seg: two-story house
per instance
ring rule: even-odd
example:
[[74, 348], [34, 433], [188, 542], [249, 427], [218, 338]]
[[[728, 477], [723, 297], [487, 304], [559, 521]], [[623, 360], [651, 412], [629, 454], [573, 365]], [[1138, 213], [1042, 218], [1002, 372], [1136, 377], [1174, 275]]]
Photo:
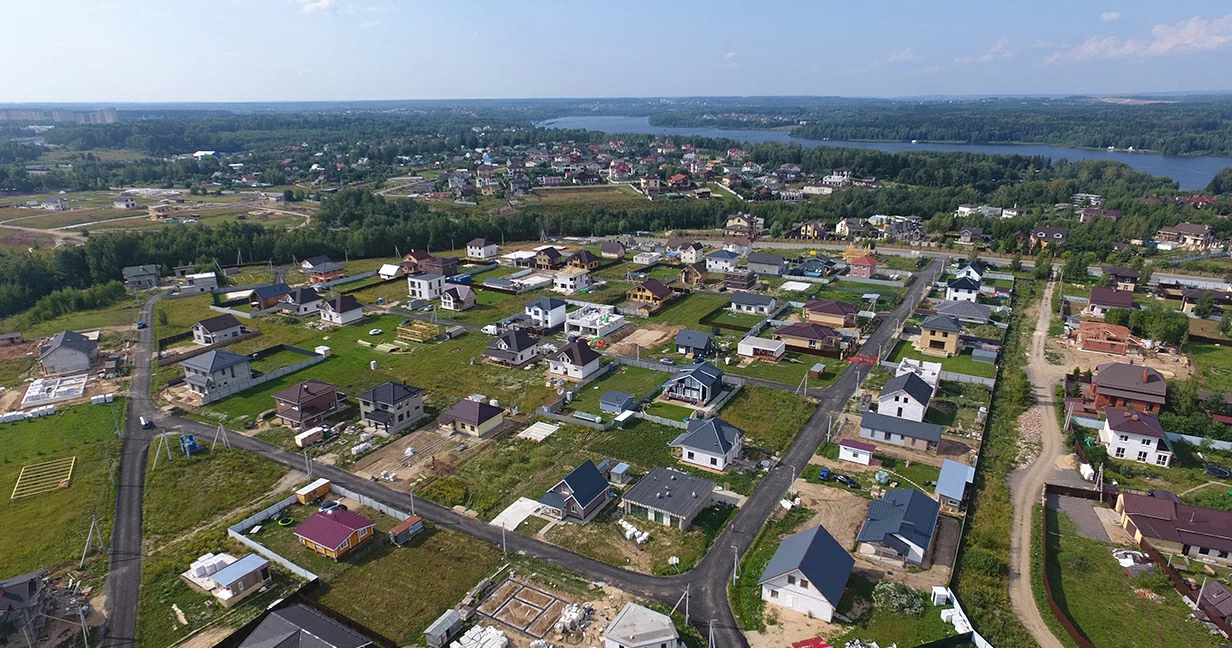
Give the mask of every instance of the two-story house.
[[422, 300], [434, 300], [439, 298], [445, 284], [445, 277], [438, 274], [426, 272], [419, 272], [407, 275], [408, 289], [410, 298]]
[[876, 274], [877, 264], [876, 258], [870, 255], [864, 255], [852, 260], [849, 269], [848, 276], [858, 278], [871, 279]]
[[346, 325], [364, 318], [362, 305], [354, 296], [347, 294], [338, 294], [323, 302], [319, 312], [321, 321], [325, 323], [336, 325]]
[[558, 520], [584, 523], [593, 518], [611, 500], [611, 492], [608, 482], [592, 461], [587, 460], [550, 488], [539, 500], [539, 504]]
[[739, 254], [725, 250], [717, 250], [710, 253], [705, 256], [706, 268], [708, 272], [727, 272], [735, 270], [738, 266]]
[[358, 397], [362, 422], [368, 427], [388, 433], [395, 434], [414, 426], [425, 414], [421, 389], [403, 383], [391, 381], [381, 384], [366, 391]]
[[228, 313], [198, 321], [192, 327], [193, 342], [200, 345], [210, 345], [236, 338], [242, 335], [244, 331], [244, 327], [234, 315]]
[[627, 300], [648, 305], [656, 308], [662, 305], [674, 295], [670, 288], [662, 282], [656, 279], [648, 279], [627, 291]]
[[722, 390], [722, 381], [724, 373], [708, 362], [703, 362], [692, 365], [677, 372], [664, 383], [664, 398], [688, 403], [700, 406], [707, 404]]
[[1033, 228], [1030, 237], [1032, 247], [1037, 247], [1044, 248], [1064, 245], [1068, 237], [1068, 228], [1044, 226], [1038, 226]]
[[542, 270], [554, 270], [559, 268], [563, 265], [564, 259], [562, 253], [555, 248], [549, 246], [537, 251], [534, 263], [534, 268]]
[[831, 327], [852, 328], [858, 326], [858, 308], [852, 304], [835, 300], [813, 300], [806, 303], [804, 307], [804, 313], [808, 322]]
[[336, 385], [315, 379], [311, 379], [277, 392], [273, 395], [276, 404], [275, 416], [286, 426], [293, 430], [305, 430], [321, 425], [327, 417], [339, 410], [339, 398]]
[[1092, 379], [1090, 392], [1097, 410], [1103, 411], [1108, 407], [1131, 409], [1146, 413], [1158, 413], [1166, 403], [1166, 381], [1161, 373], [1148, 367], [1124, 363], [1108, 363], [1097, 367], [1096, 374]]
[[679, 449], [681, 463], [714, 472], [722, 472], [742, 456], [744, 431], [737, 427], [717, 418], [703, 419], [693, 419], [689, 421], [687, 430], [670, 443], [670, 447]]
[[623, 260], [626, 254], [626, 249], [624, 245], [616, 241], [603, 241], [600, 246], [600, 254], [602, 258], [607, 259]]
[[703, 262], [705, 257], [704, 246], [699, 242], [693, 241], [681, 248], [678, 253], [678, 260], [683, 263], [688, 264], [694, 264]]
[[585, 380], [599, 371], [601, 354], [591, 349], [585, 340], [579, 339], [563, 345], [560, 349], [548, 356], [549, 374], [575, 380]]
[[918, 422], [922, 422], [933, 394], [933, 387], [915, 373], [907, 372], [888, 380], [878, 395], [878, 413]]
[[566, 319], [567, 303], [561, 300], [547, 297], [539, 297], [525, 304], [523, 311], [532, 328], [548, 331], [555, 329], [563, 325]]
[[1100, 431], [1100, 440], [1107, 450], [1108, 456], [1168, 468], [1172, 462], [1173, 452], [1158, 418], [1153, 415], [1134, 410], [1115, 407], [1106, 407], [1104, 412], [1107, 417]]
[[945, 301], [965, 301], [973, 303], [977, 302], [978, 297], [981, 291], [981, 285], [979, 281], [966, 277], [959, 277], [947, 282], [945, 297]]
[[97, 342], [75, 331], [65, 330], [51, 337], [46, 344], [39, 348], [39, 360], [44, 373], [51, 375], [81, 372], [89, 369], [97, 354]]
[[317, 285], [327, 283], [346, 277], [346, 269], [343, 265], [330, 261], [326, 261], [303, 271], [303, 273], [310, 284]]
[[280, 298], [278, 308], [284, 313], [299, 316], [309, 315], [318, 312], [324, 303], [324, 299], [316, 290], [309, 286], [299, 286]]
[[1131, 268], [1127, 268], [1114, 266], [1103, 266], [1101, 271], [1102, 275], [1111, 277], [1116, 289], [1125, 291], [1134, 292], [1141, 276], [1140, 272]]
[[476, 305], [476, 293], [471, 287], [460, 284], [449, 284], [441, 291], [440, 298], [441, 308], [444, 310], [457, 312], [466, 310]]
[[186, 382], [190, 391], [211, 400], [238, 392], [250, 387], [252, 375], [249, 358], [223, 349], [215, 349], [177, 363], [184, 369]]
[[538, 355], [538, 341], [523, 330], [519, 329], [506, 331], [488, 343], [484, 355], [487, 359], [497, 364], [509, 366], [521, 366], [536, 359]]
[[571, 267], [567, 267], [553, 272], [553, 278], [552, 291], [559, 292], [565, 294], [572, 294], [590, 288], [593, 284], [592, 277], [588, 271], [581, 268]]
[[782, 606], [823, 621], [830, 622], [839, 603], [854, 567], [854, 559], [840, 543], [821, 525], [797, 533], [783, 540], [760, 576], [761, 598], [766, 602]]
[[1212, 228], [1208, 225], [1185, 222], [1174, 226], [1165, 227], [1158, 230], [1155, 240], [1160, 243], [1170, 244], [1175, 247], [1181, 247], [1195, 249], [1203, 249], [1211, 247], [1214, 243], [1214, 236]]
[[582, 249], [569, 256], [565, 264], [569, 268], [586, 271], [590, 271], [595, 269], [601, 264], [601, 259], [588, 250]]
[[788, 265], [787, 261], [781, 256], [773, 254], [761, 253], [750, 253], [747, 258], [747, 265], [749, 270], [759, 275], [780, 276], [786, 272]]
[[467, 243], [466, 254], [469, 259], [482, 261], [494, 258], [498, 255], [498, 247], [496, 243], [483, 237], [473, 239]]
[[678, 275], [677, 282], [683, 286], [694, 289], [699, 289], [704, 287], [709, 275], [704, 263], [693, 263], [684, 266]]
[[142, 265], [136, 266], [125, 267], [122, 271], [125, 287], [131, 290], [138, 290], [152, 288], [158, 285], [160, 277], [159, 272], [161, 268], [157, 265]]
[[921, 325], [921, 333], [915, 345], [916, 349], [925, 354], [949, 357], [960, 353], [962, 348], [960, 339], [963, 329], [962, 323], [958, 320], [947, 316], [935, 315], [926, 318]]

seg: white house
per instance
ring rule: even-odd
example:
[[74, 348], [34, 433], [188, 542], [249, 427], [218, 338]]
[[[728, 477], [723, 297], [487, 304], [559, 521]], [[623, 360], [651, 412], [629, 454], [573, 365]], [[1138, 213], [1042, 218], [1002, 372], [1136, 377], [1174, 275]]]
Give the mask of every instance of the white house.
[[138, 205], [134, 198], [131, 196], [124, 195], [115, 198], [113, 203], [115, 208], [128, 210], [137, 209]]
[[324, 302], [320, 309], [320, 317], [323, 322], [339, 325], [345, 325], [362, 319], [363, 315], [362, 304], [353, 296], [340, 294]]
[[196, 344], [205, 345], [215, 344], [222, 341], [239, 337], [243, 331], [242, 325], [234, 315], [228, 313], [201, 320], [195, 323], [192, 328], [193, 339]]
[[700, 262], [704, 257], [704, 246], [699, 242], [694, 241], [690, 244], [681, 248], [678, 254], [680, 261], [686, 264], [692, 264]]
[[877, 413], [885, 415], [918, 422], [922, 422], [933, 393], [933, 388], [921, 378], [913, 373], [905, 373], [888, 381], [879, 393]]
[[307, 315], [318, 312], [325, 300], [310, 286], [300, 286], [293, 289], [291, 293], [281, 296], [279, 303], [279, 309], [287, 313], [300, 316]]
[[652, 265], [659, 262], [662, 256], [662, 255], [656, 252], [642, 252], [637, 254], [633, 258], [633, 263], [640, 265]]
[[871, 465], [873, 460], [873, 454], [876, 449], [875, 445], [851, 439], [844, 439], [838, 444], [839, 452], [839, 459], [867, 466]]
[[908, 373], [912, 373], [924, 380], [932, 389], [935, 396], [939, 383], [939, 374], [942, 370], [942, 365], [938, 362], [930, 362], [904, 357], [896, 369], [895, 375], [900, 376]]
[[774, 340], [750, 336], [741, 339], [738, 343], [737, 354], [744, 357], [759, 358], [776, 361], [784, 355], [786, 344], [781, 340]]
[[980, 293], [981, 285], [979, 281], [966, 277], [960, 277], [947, 282], [945, 301], [965, 301], [975, 303]]
[[583, 307], [568, 314], [565, 319], [565, 334], [570, 335], [576, 335], [589, 338], [604, 337], [624, 327], [626, 323], [624, 316], [616, 312], [613, 306], [596, 304]]
[[45, 373], [52, 375], [85, 371], [89, 369], [97, 353], [97, 342], [88, 338], [81, 334], [74, 331], [67, 330], [53, 336], [46, 345], [40, 346], [40, 362]]
[[1117, 407], [1105, 407], [1106, 419], [1100, 433], [1100, 440], [1106, 448], [1109, 455], [1118, 459], [1130, 460], [1163, 467], [1170, 467], [1173, 455], [1172, 449], [1158, 420], [1154, 415]]
[[485, 357], [499, 364], [514, 366], [521, 366], [537, 357], [538, 351], [538, 341], [523, 330], [517, 329], [508, 331], [490, 341], [484, 352]]
[[604, 648], [682, 648], [684, 644], [680, 642], [674, 621], [668, 616], [629, 601], [603, 632]]
[[413, 299], [430, 300], [438, 299], [444, 287], [445, 277], [441, 275], [427, 272], [420, 272], [407, 275], [409, 295]]
[[545, 297], [540, 297], [524, 305], [524, 315], [528, 317], [533, 327], [547, 330], [554, 329], [564, 324], [566, 319], [567, 303], [561, 300]]
[[685, 464], [720, 473], [741, 456], [743, 448], [744, 431], [718, 418], [702, 420], [690, 420], [687, 430], [670, 443], [670, 447], [681, 449], [680, 461]]
[[866, 519], [857, 536], [857, 549], [860, 555], [901, 566], [912, 565], [919, 566], [924, 563], [930, 551], [940, 511], [940, 503], [917, 489], [888, 489], [881, 499], [870, 503], [866, 513]]
[[460, 284], [452, 284], [442, 291], [440, 296], [441, 304], [441, 309], [451, 311], [464, 311], [474, 306], [476, 302], [476, 293], [471, 287]]
[[556, 352], [548, 356], [550, 374], [565, 377], [576, 380], [584, 380], [599, 371], [601, 355], [589, 347], [586, 341], [580, 339], [564, 345]]
[[738, 267], [739, 254], [726, 250], [717, 250], [705, 256], [706, 264], [706, 268], [708, 272], [725, 272], [734, 270]]
[[471, 240], [467, 244], [466, 254], [468, 258], [476, 260], [486, 260], [494, 258], [498, 255], [498, 246], [493, 242], [483, 237]]
[[795, 534], [783, 540], [759, 578], [763, 600], [830, 623], [843, 594], [854, 565], [854, 558], [820, 525]]
[[379, 270], [378, 274], [382, 280], [390, 280], [405, 275], [407, 270], [402, 264], [383, 264]]
[[737, 313], [761, 315], [768, 315], [775, 310], [777, 305], [775, 300], [772, 296], [743, 292], [733, 293], [729, 307], [733, 312]]
[[975, 261], [963, 265], [956, 273], [956, 278], [965, 278], [972, 279], [981, 283], [986, 270], [982, 262]]
[[568, 268], [559, 270], [554, 273], [552, 290], [566, 294], [572, 294], [584, 289], [589, 288], [592, 284], [592, 280], [590, 274], [586, 270], [573, 268]]

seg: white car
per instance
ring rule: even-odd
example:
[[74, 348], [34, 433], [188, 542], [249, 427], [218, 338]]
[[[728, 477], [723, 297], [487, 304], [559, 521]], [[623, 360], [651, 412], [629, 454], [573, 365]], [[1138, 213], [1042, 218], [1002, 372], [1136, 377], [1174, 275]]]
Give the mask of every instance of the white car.
[[380, 335], [383, 333], [383, 330], [379, 328], [372, 328], [368, 333], [373, 336]]

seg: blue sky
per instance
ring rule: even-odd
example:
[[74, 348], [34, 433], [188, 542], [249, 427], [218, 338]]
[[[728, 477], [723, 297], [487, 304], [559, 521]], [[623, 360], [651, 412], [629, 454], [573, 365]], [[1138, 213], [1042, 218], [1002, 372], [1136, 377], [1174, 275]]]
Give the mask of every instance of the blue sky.
[[1023, 2], [882, 0], [877, 2], [655, 2], [392, 0], [2, 0], [0, 14], [9, 59], [0, 102], [75, 101], [219, 101], [731, 95], [814, 95], [881, 96], [1024, 94], [1107, 94], [1232, 89], [1232, 4], [1225, 0], [1145, 1], [1042, 0]]

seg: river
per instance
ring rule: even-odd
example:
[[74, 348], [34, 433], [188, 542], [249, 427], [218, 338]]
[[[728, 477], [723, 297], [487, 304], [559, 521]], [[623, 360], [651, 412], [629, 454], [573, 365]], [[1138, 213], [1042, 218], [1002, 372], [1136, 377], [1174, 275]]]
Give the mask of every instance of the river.
[[1110, 152], [1039, 145], [995, 145], [888, 142], [856, 142], [794, 138], [785, 131], [765, 130], [739, 130], [712, 128], [659, 127], [650, 125], [647, 117], [601, 116], [575, 116], [548, 120], [537, 125], [549, 128], [584, 129], [610, 133], [636, 133], [726, 138], [755, 143], [771, 142], [796, 143], [806, 147], [827, 146], [873, 149], [891, 153], [915, 150], [973, 152], [992, 154], [1014, 154], [1073, 160], [1086, 159], [1122, 162], [1139, 171], [1176, 180], [1182, 190], [1193, 191], [1204, 189], [1217, 172], [1226, 167], [1232, 167], [1232, 158], [1208, 156], [1199, 157], [1173, 156], [1151, 153]]

